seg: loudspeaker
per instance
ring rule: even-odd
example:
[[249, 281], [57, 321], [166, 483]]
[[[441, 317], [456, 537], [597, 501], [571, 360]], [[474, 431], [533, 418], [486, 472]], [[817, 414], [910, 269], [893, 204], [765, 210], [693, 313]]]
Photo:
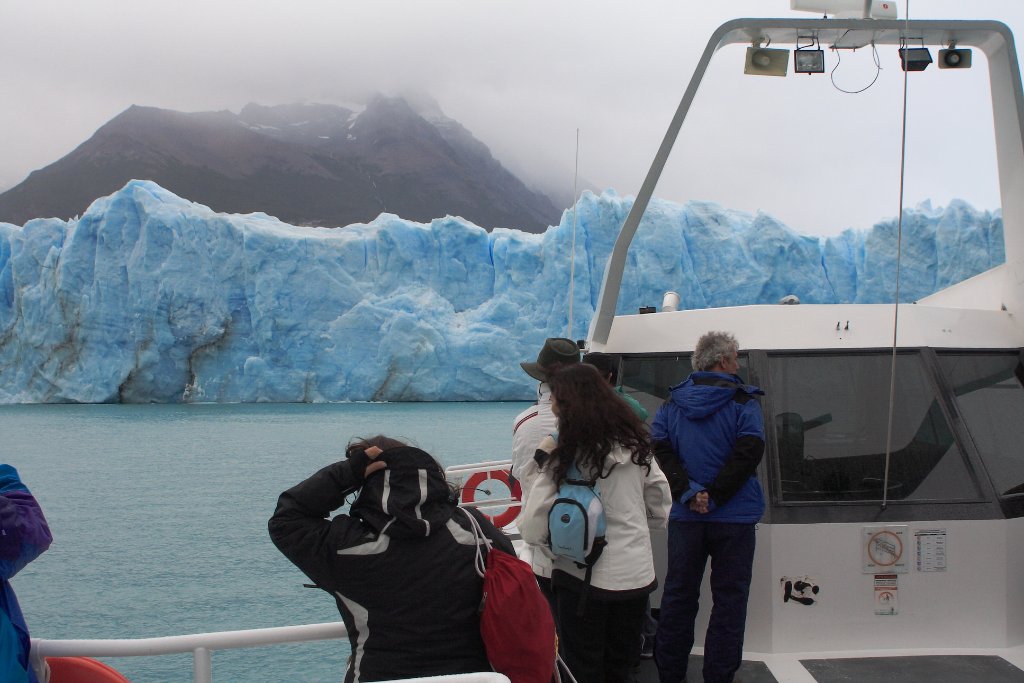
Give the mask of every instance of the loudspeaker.
[[927, 48], [899, 48], [900, 61], [901, 67], [904, 71], [923, 71], [932, 61], [930, 53]]
[[954, 49], [943, 49], [939, 51], [937, 64], [940, 69], [952, 68], [953, 69], [963, 69], [971, 67], [972, 59], [972, 51], [969, 49]]
[[744, 74], [757, 75], [786, 76], [788, 71], [789, 49], [776, 49], [747, 47]]

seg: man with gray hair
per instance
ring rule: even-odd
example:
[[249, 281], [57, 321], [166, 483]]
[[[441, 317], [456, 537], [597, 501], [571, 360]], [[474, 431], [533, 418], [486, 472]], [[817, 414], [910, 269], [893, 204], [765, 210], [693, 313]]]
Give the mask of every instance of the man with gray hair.
[[738, 342], [727, 332], [708, 332], [698, 340], [692, 359], [693, 373], [681, 384], [670, 389], [670, 398], [658, 411], [650, 428], [656, 456], [670, 483], [674, 500], [668, 529], [668, 566], [656, 637], [655, 656], [661, 683], [679, 683], [685, 680], [692, 647], [701, 586], [708, 556], [711, 560], [712, 611], [704, 642], [703, 680], [707, 683], [731, 683], [742, 661], [744, 631], [755, 544], [755, 526], [764, 511], [764, 496], [755, 474], [764, 450], [763, 416], [756, 396], [764, 394], [757, 386], [745, 385], [739, 377]]

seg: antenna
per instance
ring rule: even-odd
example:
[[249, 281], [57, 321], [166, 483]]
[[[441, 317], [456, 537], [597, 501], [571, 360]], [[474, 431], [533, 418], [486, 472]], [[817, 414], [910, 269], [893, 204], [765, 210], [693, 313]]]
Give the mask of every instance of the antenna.
[[[899, 209], [897, 223], [895, 289], [892, 352], [890, 371], [890, 384], [885, 454], [881, 509], [886, 510], [888, 502], [888, 490], [892, 448], [892, 439], [894, 420], [894, 411], [899, 320], [899, 306], [903, 227], [904, 191], [907, 130], [908, 84], [907, 71], [904, 67], [901, 139], [899, 195]], [[910, 19], [909, 0], [905, 0], [905, 20], [908, 33]]]
[[568, 315], [568, 325], [567, 338], [573, 339], [572, 331], [573, 325], [573, 297], [574, 275], [574, 265], [576, 234], [576, 219], [578, 199], [577, 194], [578, 169], [579, 157], [579, 141], [580, 137], [579, 128], [576, 129], [576, 146], [575, 165], [573, 187], [573, 222], [570, 264], [569, 296]]

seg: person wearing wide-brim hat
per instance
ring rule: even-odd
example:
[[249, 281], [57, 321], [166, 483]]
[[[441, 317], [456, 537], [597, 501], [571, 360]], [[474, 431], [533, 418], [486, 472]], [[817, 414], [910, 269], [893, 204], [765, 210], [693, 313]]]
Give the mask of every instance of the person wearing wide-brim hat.
[[546, 382], [548, 374], [561, 367], [580, 362], [580, 351], [576, 343], [566, 338], [547, 338], [535, 362], [522, 362], [521, 366], [527, 374], [541, 382]]
[[[551, 393], [546, 380], [549, 375], [560, 368], [580, 362], [580, 351], [576, 343], [566, 338], [547, 338], [535, 361], [524, 361], [520, 365], [528, 375], [538, 381], [536, 404], [521, 412], [515, 419], [513, 427], [512, 474], [520, 482], [523, 508], [525, 509], [526, 498], [537, 474], [537, 467], [534, 456], [542, 441], [557, 431], [557, 419], [552, 411]], [[525, 561], [530, 562], [540, 585], [548, 599], [553, 604], [550, 582], [551, 562], [542, 552], [533, 553], [528, 546], [522, 556]]]

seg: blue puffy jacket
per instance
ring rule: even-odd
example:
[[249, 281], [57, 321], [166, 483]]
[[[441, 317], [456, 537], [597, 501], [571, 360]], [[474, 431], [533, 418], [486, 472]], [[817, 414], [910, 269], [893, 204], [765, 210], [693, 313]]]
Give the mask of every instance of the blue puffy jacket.
[[0, 463], [0, 666], [0, 681], [15, 683], [36, 683], [37, 679], [29, 664], [30, 639], [27, 626], [14, 592], [9, 581], [14, 575], [48, 548], [52, 540], [51, 533], [39, 505], [20, 479], [14, 467]]
[[[756, 396], [764, 394], [759, 388], [744, 384], [737, 376], [718, 372], [694, 372], [681, 384], [671, 388], [669, 400], [659, 408], [651, 427], [651, 433], [662, 467], [672, 484], [674, 501], [670, 519], [685, 521], [756, 523], [764, 512], [764, 496], [755, 474], [764, 450], [763, 416]], [[709, 513], [701, 514], [690, 511], [687, 501], [700, 490], [707, 490], [710, 498]], [[674, 454], [682, 468], [677, 467], [675, 480], [662, 459], [667, 451], [669, 459]]]

